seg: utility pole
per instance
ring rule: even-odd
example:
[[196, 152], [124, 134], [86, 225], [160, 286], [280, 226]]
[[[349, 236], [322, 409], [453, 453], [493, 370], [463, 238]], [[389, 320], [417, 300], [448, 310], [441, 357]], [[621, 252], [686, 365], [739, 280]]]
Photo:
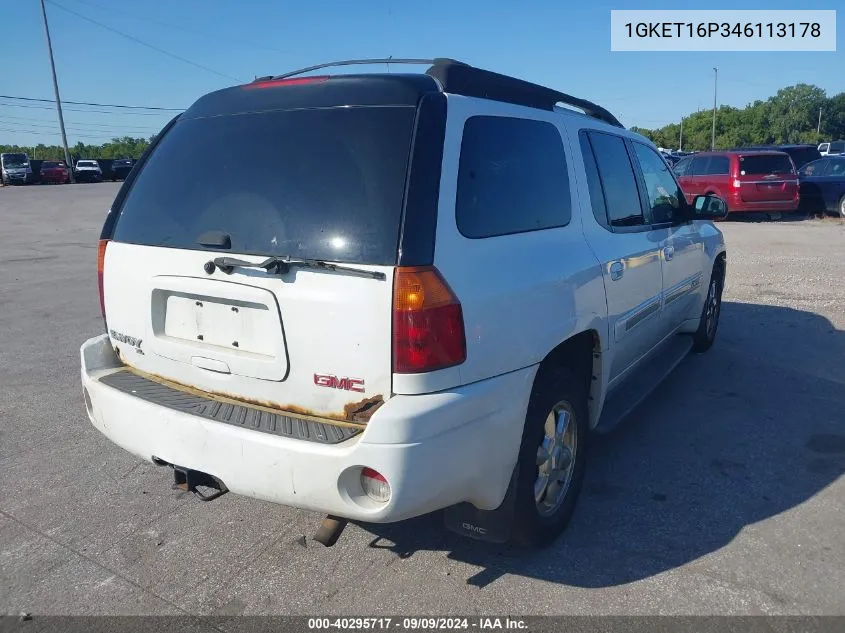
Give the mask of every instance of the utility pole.
[[60, 128], [64, 151], [65, 161], [68, 168], [70, 183], [75, 182], [73, 171], [73, 166], [70, 160], [70, 154], [67, 141], [59, 91], [52, 48], [51, 39], [47, 19], [45, 4], [44, 0], [40, 1], [41, 6], [49, 55], [57, 109]]
[[683, 120], [684, 122], [683, 116], [680, 123], [680, 125], [679, 146], [678, 151], [683, 151]]
[[822, 114], [822, 108], [820, 105], [819, 112], [818, 123], [817, 130], [817, 134], [820, 135], [820, 130]]
[[713, 113], [712, 125], [711, 140], [711, 150], [715, 150], [715, 137], [716, 119], [717, 89], [717, 85], [718, 69], [714, 67], [714, 90]]

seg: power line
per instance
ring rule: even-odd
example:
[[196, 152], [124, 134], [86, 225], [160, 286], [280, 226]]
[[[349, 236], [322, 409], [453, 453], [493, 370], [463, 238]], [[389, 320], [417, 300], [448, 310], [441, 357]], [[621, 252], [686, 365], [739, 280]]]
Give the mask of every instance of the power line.
[[122, 9], [115, 10], [115, 6], [108, 6], [86, 0], [76, 0], [76, 2], [104, 11], [113, 11], [131, 18], [135, 20], [140, 20], [203, 37], [211, 38], [216, 41], [227, 40], [240, 46], [248, 46], [253, 48], [265, 50], [288, 55], [295, 54], [297, 51], [287, 50], [283, 50], [244, 40], [240, 40], [201, 31], [149, 17], [126, 11]]
[[237, 82], [242, 81], [237, 78], [218, 71], [165, 50], [97, 21], [91, 18], [66, 7], [52, 0], [46, 0], [52, 5], [76, 16], [98, 26], [160, 53], [206, 71]]
[[[117, 115], [150, 116], [155, 116], [160, 117], [164, 115], [162, 113], [146, 112], [137, 112], [115, 111], [72, 108], [63, 108], [64, 111], [71, 111], [75, 112]], [[54, 107], [28, 104], [0, 103], [0, 106], [7, 107], [13, 107], [54, 111]]]
[[[159, 111], [183, 111], [185, 108], [170, 108], [147, 106], [139, 106], [112, 104], [107, 104], [88, 102], [80, 102], [63, 100], [63, 103], [78, 105], [119, 108], [126, 109], [156, 110]], [[48, 99], [25, 97], [4, 95], [0, 95], [0, 98], [33, 102], [54, 103], [54, 99]]]
[[[4, 128], [0, 127], [0, 132], [17, 133], [23, 133], [39, 135], [45, 135], [53, 137], [59, 137], [61, 136], [60, 132], [47, 132], [43, 130], [20, 129]], [[98, 140], [113, 138], [114, 135], [106, 133], [99, 135], [75, 134], [70, 135], [72, 138]]]
[[[8, 115], [0, 115], [0, 119], [10, 119], [24, 121], [29, 121], [41, 123], [48, 123], [48, 121], [42, 118], [24, 117], [19, 117]], [[105, 124], [90, 122], [69, 121], [69, 125], [81, 125], [97, 127], [114, 128], [115, 126]], [[160, 126], [142, 126], [118, 124], [121, 129], [160, 130]]]
[[[126, 130], [120, 127], [116, 127], [105, 129], [95, 129], [70, 123], [69, 122], [67, 129], [92, 133], [99, 132], [105, 134], [120, 133], [125, 134]], [[35, 122], [28, 122], [26, 126], [39, 128], [54, 129], [55, 125], [51, 124], [47, 124], [43, 120], [41, 123]], [[21, 125], [14, 121], [8, 121], [3, 119], [6, 117], [0, 117], [0, 124], [9, 125]]]

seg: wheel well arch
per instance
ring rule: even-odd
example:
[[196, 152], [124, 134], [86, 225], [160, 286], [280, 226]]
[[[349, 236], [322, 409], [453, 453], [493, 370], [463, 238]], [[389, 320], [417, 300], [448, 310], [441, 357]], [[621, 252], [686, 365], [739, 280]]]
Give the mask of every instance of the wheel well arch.
[[601, 339], [598, 331], [594, 329], [588, 329], [571, 336], [560, 343], [547, 354], [541, 362], [535, 378], [549, 368], [564, 366], [569, 368], [584, 381], [583, 385], [588, 396], [588, 407], [591, 419], [595, 417], [594, 407], [600, 402], [600, 395], [602, 368]]

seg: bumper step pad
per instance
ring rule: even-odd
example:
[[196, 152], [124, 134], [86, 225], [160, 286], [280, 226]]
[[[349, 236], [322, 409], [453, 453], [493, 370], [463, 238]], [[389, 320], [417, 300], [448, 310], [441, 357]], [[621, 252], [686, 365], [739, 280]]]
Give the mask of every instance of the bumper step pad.
[[121, 370], [98, 379], [102, 384], [160, 406], [234, 426], [274, 435], [325, 444], [336, 444], [351, 439], [362, 432], [363, 427], [358, 428], [294, 417], [281, 412], [277, 414], [246, 405], [235, 404], [183, 391], [126, 370]]

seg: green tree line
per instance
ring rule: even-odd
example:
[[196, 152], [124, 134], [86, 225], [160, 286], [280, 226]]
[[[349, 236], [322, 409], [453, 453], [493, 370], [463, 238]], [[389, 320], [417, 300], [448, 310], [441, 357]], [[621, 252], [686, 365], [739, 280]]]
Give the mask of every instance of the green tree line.
[[[73, 159], [98, 159], [139, 158], [155, 137], [138, 138], [124, 136], [99, 145], [87, 144], [80, 142], [69, 148], [71, 155]], [[0, 152], [5, 153], [19, 152], [28, 154], [31, 159], [47, 159], [64, 160], [64, 152], [62, 147], [58, 145], [49, 145], [39, 144], [35, 146], [0, 145]]]
[[[748, 145], [800, 143], [816, 144], [827, 141], [845, 139], [845, 92], [828, 97], [823, 89], [813, 85], [801, 83], [780, 90], [766, 101], [757, 100], [743, 108], [725, 106], [717, 107], [715, 145], [718, 150]], [[712, 110], [703, 110], [691, 114], [683, 118], [683, 150], [707, 150], [711, 148]], [[680, 123], [674, 123], [655, 129], [635, 127], [631, 129], [649, 138], [659, 147], [678, 148], [681, 129]], [[817, 129], [821, 110], [821, 129]]]

